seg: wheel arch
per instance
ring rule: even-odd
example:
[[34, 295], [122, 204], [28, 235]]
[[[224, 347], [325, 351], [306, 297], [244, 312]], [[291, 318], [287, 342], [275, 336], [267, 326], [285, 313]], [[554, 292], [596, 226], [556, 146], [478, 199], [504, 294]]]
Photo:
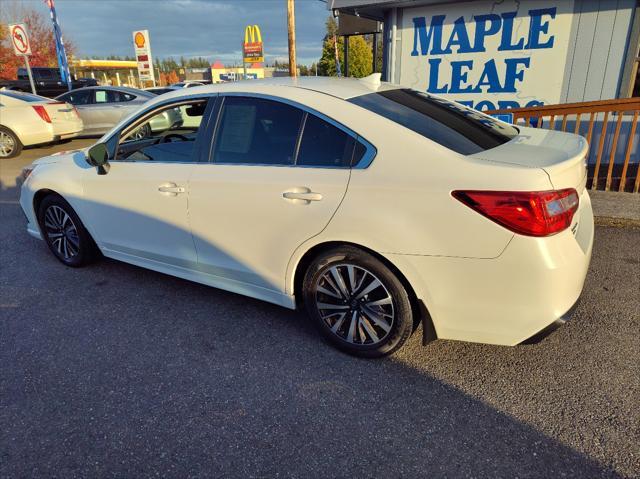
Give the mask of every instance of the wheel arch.
[[20, 143], [20, 144], [23, 148], [25, 145], [23, 139], [22, 139], [20, 134], [15, 130], [4, 124], [0, 123], [0, 128], [7, 130], [16, 137], [16, 138]]
[[64, 199], [62, 195], [55, 191], [47, 188], [44, 188], [37, 190], [33, 197], [33, 209], [36, 219], [38, 219], [38, 213], [40, 205], [45, 197], [50, 195], [54, 195]]
[[299, 259], [293, 270], [293, 292], [296, 299], [296, 308], [302, 307], [302, 295], [301, 291], [305, 273], [310, 264], [317, 256], [323, 252], [336, 247], [345, 246], [353, 247], [361, 250], [371, 255], [380, 261], [393, 272], [405, 288], [409, 296], [414, 320], [414, 332], [421, 322], [423, 325], [423, 345], [435, 339], [436, 339], [435, 329], [427, 307], [422, 300], [418, 298], [413, 287], [405, 275], [394, 263], [384, 256], [374, 250], [363, 245], [347, 241], [326, 241], [314, 245], [307, 250]]

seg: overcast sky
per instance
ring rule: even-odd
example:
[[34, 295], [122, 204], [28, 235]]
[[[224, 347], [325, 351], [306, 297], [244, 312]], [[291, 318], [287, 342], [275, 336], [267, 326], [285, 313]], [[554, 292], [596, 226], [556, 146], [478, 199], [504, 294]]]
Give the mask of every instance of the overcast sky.
[[[63, 34], [73, 40], [80, 56], [133, 55], [132, 30], [149, 29], [153, 56], [166, 57], [205, 57], [211, 61], [220, 60], [226, 63], [239, 62], [245, 26], [249, 24], [258, 24], [261, 28], [267, 60], [287, 59], [286, 0], [56, 0], [55, 4]], [[296, 17], [297, 55], [299, 63], [308, 64], [320, 58], [324, 29], [324, 23], [329, 13], [324, 2], [319, 0], [296, 0]], [[33, 0], [33, 5], [45, 12], [47, 8], [43, 1]]]

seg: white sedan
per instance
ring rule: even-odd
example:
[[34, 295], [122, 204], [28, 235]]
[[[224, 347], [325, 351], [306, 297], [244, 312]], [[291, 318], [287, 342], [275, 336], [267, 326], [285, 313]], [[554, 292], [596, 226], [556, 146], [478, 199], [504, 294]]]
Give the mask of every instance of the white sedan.
[[[424, 342], [438, 338], [510, 345], [541, 337], [564, 321], [581, 294], [591, 255], [594, 227], [590, 201], [585, 186], [587, 141], [576, 135], [509, 125], [450, 101], [380, 81], [377, 77], [360, 80], [315, 77], [230, 83], [189, 89], [161, 95], [114, 128], [89, 150], [43, 158], [26, 170], [20, 201], [28, 220], [28, 232], [45, 241], [54, 255], [67, 266], [82, 266], [101, 255], [291, 308], [303, 307], [324, 337], [337, 347], [359, 356], [378, 357], [398, 350], [421, 322]], [[139, 139], [135, 132], [165, 110], [179, 107], [198, 121], [196, 127], [172, 129]]]
[[52, 142], [75, 137], [83, 130], [83, 123], [74, 107], [67, 103], [23, 92], [8, 90], [0, 90], [0, 158], [10, 158], [18, 155], [23, 147]]

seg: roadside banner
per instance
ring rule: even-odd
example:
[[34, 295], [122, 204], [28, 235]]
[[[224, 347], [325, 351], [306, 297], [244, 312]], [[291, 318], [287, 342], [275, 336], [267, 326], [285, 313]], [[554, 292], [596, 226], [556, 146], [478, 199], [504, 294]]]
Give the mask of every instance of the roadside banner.
[[62, 81], [66, 83], [69, 90], [72, 90], [72, 81], [65, 49], [61, 31], [57, 18], [57, 14], [55, 9], [54, 0], [45, 0], [45, 4], [49, 7], [54, 33], [56, 45], [56, 49], [60, 73]]
[[264, 62], [264, 55], [262, 38], [260, 29], [258, 25], [248, 25], [245, 29], [245, 36], [243, 46], [243, 63], [260, 63]]
[[133, 40], [137, 65], [140, 82], [151, 81], [155, 84], [155, 75], [152, 58], [149, 37], [149, 30], [138, 30], [133, 32]]

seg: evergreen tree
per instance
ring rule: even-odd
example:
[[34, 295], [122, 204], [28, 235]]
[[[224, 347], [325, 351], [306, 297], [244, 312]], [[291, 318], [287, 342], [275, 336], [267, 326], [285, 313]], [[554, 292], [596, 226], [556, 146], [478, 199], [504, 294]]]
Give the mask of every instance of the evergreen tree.
[[[318, 63], [318, 75], [329, 76], [336, 76], [337, 74], [335, 55], [335, 44], [337, 39], [338, 60], [339, 59], [341, 72], [344, 73], [344, 38], [337, 36], [338, 24], [331, 15], [327, 20], [326, 25], [327, 32], [324, 38], [322, 55]], [[349, 76], [354, 77], [363, 77], [371, 74], [373, 58], [371, 41], [367, 42], [364, 36], [353, 36], [348, 37], [349, 45]], [[311, 73], [315, 75], [315, 67]]]

